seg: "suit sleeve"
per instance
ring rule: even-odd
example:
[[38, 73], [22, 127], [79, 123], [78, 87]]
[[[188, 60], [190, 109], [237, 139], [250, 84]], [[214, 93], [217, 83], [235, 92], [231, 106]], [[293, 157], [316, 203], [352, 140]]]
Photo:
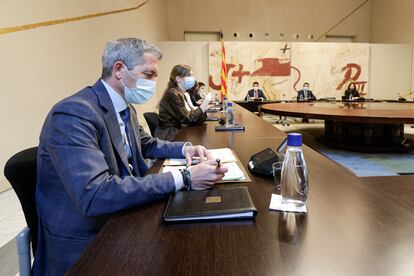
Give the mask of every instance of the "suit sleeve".
[[183, 158], [182, 151], [183, 145], [184, 147], [185, 142], [172, 142], [161, 140], [157, 138], [153, 138], [148, 134], [145, 131], [140, 125], [139, 128], [140, 138], [141, 144], [142, 154], [144, 158]]
[[249, 90], [246, 95], [245, 97], [245, 101], [247, 101], [248, 97], [250, 97], [250, 90]]
[[[297, 99], [298, 103], [300, 100], [301, 95], [303, 92], [301, 89], [299, 92], [298, 90]], [[303, 96], [302, 95], [302, 97], [303, 97]]]
[[94, 216], [112, 213], [130, 207], [143, 204], [165, 196], [175, 190], [173, 175], [169, 173], [158, 174], [141, 177], [128, 176], [121, 178], [117, 175], [111, 173], [105, 156], [100, 147], [102, 142], [99, 138], [101, 132], [105, 131], [99, 123], [90, 121], [90, 116], [81, 116], [68, 113], [53, 112], [51, 119], [51, 128], [46, 143], [46, 149], [60, 179], [65, 189], [74, 203], [84, 216]]

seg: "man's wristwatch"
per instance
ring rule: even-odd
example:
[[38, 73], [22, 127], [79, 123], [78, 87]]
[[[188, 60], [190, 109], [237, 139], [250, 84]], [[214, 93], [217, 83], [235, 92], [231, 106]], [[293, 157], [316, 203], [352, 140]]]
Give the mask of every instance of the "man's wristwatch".
[[180, 169], [181, 174], [183, 178], [183, 190], [190, 191], [192, 190], [191, 175], [189, 170], [187, 169]]

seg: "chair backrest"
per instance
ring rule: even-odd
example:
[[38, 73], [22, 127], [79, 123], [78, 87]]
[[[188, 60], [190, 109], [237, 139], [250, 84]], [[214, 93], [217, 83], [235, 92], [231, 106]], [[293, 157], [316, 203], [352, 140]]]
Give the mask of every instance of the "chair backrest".
[[145, 112], [143, 115], [147, 123], [150, 130], [152, 136], [155, 137], [154, 135], [155, 133], [156, 128], [158, 128], [159, 124], [159, 115], [155, 112]]
[[8, 160], [4, 169], [4, 174], [16, 193], [20, 201], [25, 217], [26, 221], [31, 233], [33, 254], [35, 254], [37, 243], [37, 227], [38, 219], [35, 201], [36, 180], [37, 172], [37, 147], [30, 148], [17, 153]]

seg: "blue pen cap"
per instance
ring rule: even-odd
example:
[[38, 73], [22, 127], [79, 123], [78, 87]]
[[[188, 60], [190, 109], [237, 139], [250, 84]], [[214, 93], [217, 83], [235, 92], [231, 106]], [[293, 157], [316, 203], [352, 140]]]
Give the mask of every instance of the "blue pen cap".
[[287, 145], [290, 146], [302, 146], [302, 135], [299, 133], [290, 133], [288, 134], [288, 138]]

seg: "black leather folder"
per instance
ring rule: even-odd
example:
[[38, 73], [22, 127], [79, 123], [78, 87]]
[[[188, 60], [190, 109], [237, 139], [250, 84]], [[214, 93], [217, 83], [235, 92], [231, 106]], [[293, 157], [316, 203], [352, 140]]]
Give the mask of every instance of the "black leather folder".
[[163, 217], [165, 222], [170, 223], [176, 222], [195, 221], [220, 220], [229, 219], [252, 219], [257, 215], [257, 210], [252, 201], [249, 193], [247, 187], [243, 186], [242, 187], [222, 188], [217, 188], [209, 190], [199, 191], [183, 191], [171, 194]]

